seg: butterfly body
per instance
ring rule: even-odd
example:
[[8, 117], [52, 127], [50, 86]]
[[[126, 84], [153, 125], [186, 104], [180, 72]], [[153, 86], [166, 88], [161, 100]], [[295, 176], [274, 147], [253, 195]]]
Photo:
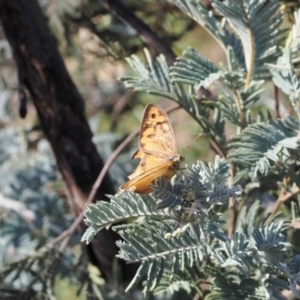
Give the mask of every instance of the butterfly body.
[[135, 152], [132, 158], [140, 158], [141, 160], [136, 170], [129, 176], [129, 180], [120, 187], [120, 191], [129, 190], [141, 194], [147, 194], [151, 192], [150, 184], [154, 184], [157, 179], [164, 176], [168, 181], [180, 168], [180, 163], [183, 159], [183, 156], [177, 153], [177, 149], [174, 135], [172, 127], [167, 115], [160, 107], [154, 104], [149, 104], [145, 109], [140, 133], [139, 146], [139, 150]]

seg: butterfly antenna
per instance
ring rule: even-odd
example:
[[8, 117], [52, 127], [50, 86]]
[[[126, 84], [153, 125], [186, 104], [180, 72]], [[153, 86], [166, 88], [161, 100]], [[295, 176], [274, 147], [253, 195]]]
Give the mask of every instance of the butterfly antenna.
[[[197, 137], [193, 139], [190, 144], [186, 146], [183, 150], [183, 151], [190, 147], [190, 145], [200, 137], [204, 134], [202, 133], [200, 133], [200, 134], [196, 136]], [[180, 168], [180, 172], [182, 176], [188, 180], [187, 176], [181, 171], [187, 168]]]
[[197, 140], [197, 139], [203, 135], [203, 133], [200, 133], [197, 137], [192, 140], [190, 144], [186, 146], [183, 150], [184, 151], [191, 146], [191, 144]]

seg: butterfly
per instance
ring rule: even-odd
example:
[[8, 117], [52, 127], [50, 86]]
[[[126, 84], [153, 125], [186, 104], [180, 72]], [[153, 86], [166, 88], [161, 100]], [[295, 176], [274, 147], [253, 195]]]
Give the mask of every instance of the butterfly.
[[170, 180], [173, 175], [180, 169], [180, 163], [184, 158], [182, 155], [177, 153], [177, 150], [174, 133], [169, 119], [166, 113], [158, 105], [150, 104], [145, 107], [139, 140], [139, 149], [133, 154], [132, 159], [136, 158], [140, 158], [140, 163], [134, 172], [128, 177], [130, 179], [120, 187], [120, 193], [126, 190], [141, 194], [147, 194], [153, 191], [152, 190], [149, 185], [154, 184], [158, 178], [165, 177], [166, 180]]

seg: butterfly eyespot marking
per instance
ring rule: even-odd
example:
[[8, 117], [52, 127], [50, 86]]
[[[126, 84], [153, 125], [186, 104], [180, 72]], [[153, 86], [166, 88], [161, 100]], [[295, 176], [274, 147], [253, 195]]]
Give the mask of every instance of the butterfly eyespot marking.
[[156, 135], [152, 133], [153, 134], [148, 134], [147, 137], [151, 139], [152, 138], [156, 136]]
[[152, 115], [151, 113], [151, 118], [154, 119], [156, 118], [156, 114], [154, 112]]

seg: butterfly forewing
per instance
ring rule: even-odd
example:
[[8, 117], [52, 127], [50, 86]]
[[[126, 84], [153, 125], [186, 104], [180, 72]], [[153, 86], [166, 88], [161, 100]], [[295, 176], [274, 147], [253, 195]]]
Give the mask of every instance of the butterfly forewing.
[[140, 136], [139, 145], [142, 152], [163, 158], [168, 159], [170, 155], [177, 154], [177, 150], [174, 133], [171, 125], [167, 115], [160, 107], [154, 104], [149, 104], [145, 109], [142, 125]]

